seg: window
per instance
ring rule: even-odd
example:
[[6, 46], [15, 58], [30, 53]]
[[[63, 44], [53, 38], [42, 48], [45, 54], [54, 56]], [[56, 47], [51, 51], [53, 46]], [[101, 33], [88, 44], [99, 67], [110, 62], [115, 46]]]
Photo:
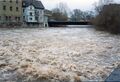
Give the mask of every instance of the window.
[[16, 22], [17, 21], [17, 17], [15, 17]]
[[10, 0], [10, 3], [12, 3], [12, 0]]
[[0, 15], [0, 19], [1, 21], [1, 17]]
[[10, 7], [10, 11], [12, 11], [12, 7]]
[[32, 18], [29, 19], [32, 20]]
[[20, 8], [16, 7], [16, 11], [19, 11], [19, 9]]
[[23, 16], [23, 20], [25, 20], [25, 16]]
[[16, 3], [18, 3], [18, 0], [16, 0]]
[[33, 16], [33, 14], [34, 13], [30, 12], [30, 16]]
[[23, 3], [22, 2], [23, 6], [27, 5], [24, 3]]
[[6, 6], [3, 6], [3, 10], [6, 10]]
[[17, 21], [20, 21], [20, 17], [15, 17], [16, 22]]
[[34, 17], [36, 18], [34, 19], [38, 21], [38, 17]]
[[20, 17], [18, 17], [18, 21], [20, 21]]
[[31, 5], [30, 8], [31, 9], [33, 9]]
[[26, 9], [23, 9], [23, 13], [25, 10]]
[[11, 16], [9, 16], [9, 20], [11, 20]]
[[3, 2], [6, 2], [6, 0], [3, 0]]
[[6, 16], [6, 22], [8, 20], [8, 16]]

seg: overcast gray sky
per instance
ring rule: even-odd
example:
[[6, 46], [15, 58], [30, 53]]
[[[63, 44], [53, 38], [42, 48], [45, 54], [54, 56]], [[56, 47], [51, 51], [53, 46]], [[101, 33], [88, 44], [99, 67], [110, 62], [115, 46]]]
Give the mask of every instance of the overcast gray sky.
[[46, 9], [54, 9], [52, 8], [56, 7], [57, 4], [61, 2], [66, 3], [64, 4], [68, 4], [67, 5], [71, 10], [77, 8], [81, 9], [82, 10], [89, 10], [93, 8], [93, 3], [97, 2], [99, 0], [41, 0], [44, 5]]
[[[90, 10], [93, 9], [93, 5], [95, 2], [98, 2], [99, 0], [41, 0], [44, 5], [46, 9], [52, 9], [55, 8], [58, 3], [63, 2], [63, 3], [66, 3], [68, 7], [72, 10], [72, 9], [75, 9], [77, 8], [82, 10]], [[118, 0], [115, 1], [118, 1]], [[119, 1], [120, 1], [120, 0]]]

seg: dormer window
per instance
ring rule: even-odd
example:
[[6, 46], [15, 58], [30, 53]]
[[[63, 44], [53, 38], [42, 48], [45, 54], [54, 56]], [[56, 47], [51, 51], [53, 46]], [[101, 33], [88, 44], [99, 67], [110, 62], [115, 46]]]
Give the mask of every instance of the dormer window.
[[30, 7], [31, 11], [33, 9], [31, 5]]

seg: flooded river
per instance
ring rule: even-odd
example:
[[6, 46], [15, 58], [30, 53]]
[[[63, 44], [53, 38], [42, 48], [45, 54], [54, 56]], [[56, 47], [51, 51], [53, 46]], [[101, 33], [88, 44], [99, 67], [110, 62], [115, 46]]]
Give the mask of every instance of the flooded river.
[[6, 29], [0, 28], [0, 82], [9, 82], [7, 81], [14, 82], [51, 82], [69, 82], [90, 81], [104, 81], [107, 76], [116, 68], [119, 63], [120, 65], [120, 36], [118, 35], [111, 35], [111, 34], [98, 31], [94, 30], [93, 26], [68, 26], [72, 28], [65, 27], [67, 28], [62, 27], [60, 28], [28, 28], [10, 29]]

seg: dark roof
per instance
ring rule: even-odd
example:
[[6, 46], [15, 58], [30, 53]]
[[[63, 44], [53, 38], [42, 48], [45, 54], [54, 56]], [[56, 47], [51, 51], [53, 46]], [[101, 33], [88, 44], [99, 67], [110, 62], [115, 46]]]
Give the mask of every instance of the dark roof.
[[23, 0], [23, 7], [27, 7], [31, 5], [33, 5], [35, 8], [40, 9], [45, 9], [41, 1], [35, 0]]

